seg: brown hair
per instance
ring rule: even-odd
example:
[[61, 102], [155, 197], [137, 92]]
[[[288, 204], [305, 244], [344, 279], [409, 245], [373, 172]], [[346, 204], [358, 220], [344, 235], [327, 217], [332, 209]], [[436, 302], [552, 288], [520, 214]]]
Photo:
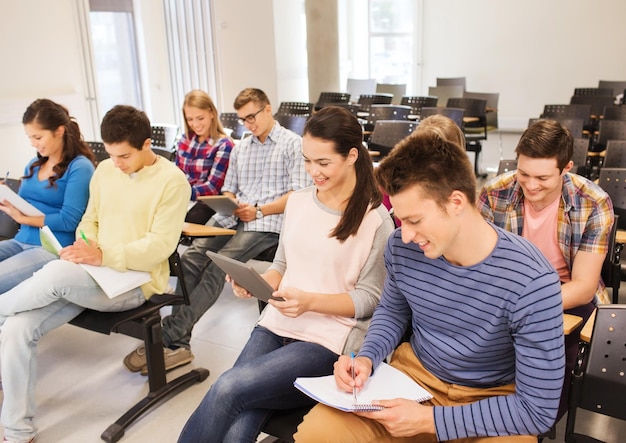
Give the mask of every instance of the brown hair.
[[345, 159], [353, 148], [358, 149], [358, 157], [354, 165], [356, 174], [356, 184], [345, 210], [339, 222], [331, 234], [341, 242], [345, 241], [349, 237], [356, 234], [370, 205], [374, 208], [378, 207], [382, 201], [382, 195], [374, 179], [372, 162], [368, 152], [362, 144], [362, 128], [357, 119], [345, 108], [334, 106], [328, 106], [315, 113], [307, 122], [303, 131], [305, 135], [333, 142], [335, 151]]
[[219, 118], [219, 114], [213, 101], [205, 91], [199, 90], [192, 90], [185, 95], [182, 111], [183, 113], [185, 128], [185, 132], [188, 136], [193, 133], [193, 130], [189, 127], [185, 113], [184, 106], [192, 107], [208, 111], [213, 115], [209, 129], [209, 138], [216, 140], [227, 136]]
[[[93, 152], [85, 142], [82, 135], [78, 124], [74, 118], [70, 116], [68, 110], [63, 106], [48, 99], [38, 99], [31, 103], [28, 107], [23, 115], [22, 120], [23, 125], [35, 123], [45, 130], [51, 131], [55, 131], [62, 126], [65, 128], [63, 139], [62, 160], [53, 167], [53, 174], [48, 179], [49, 187], [56, 187], [55, 182], [64, 175], [72, 160], [80, 155], [88, 158], [93, 164], [95, 159]], [[48, 161], [48, 157], [43, 157], [37, 153], [38, 159], [31, 164], [28, 174], [22, 178], [29, 178], [33, 176], [35, 168], [44, 164]]]
[[101, 138], [106, 144], [127, 142], [133, 147], [139, 150], [142, 149], [146, 139], [151, 139], [152, 133], [151, 125], [149, 120], [145, 113], [131, 106], [123, 105], [116, 105], [104, 115], [101, 125]]
[[256, 103], [264, 107], [270, 104], [269, 100], [267, 96], [262, 90], [255, 88], [246, 88], [240, 92], [234, 101], [234, 109], [238, 110], [250, 102]]
[[392, 196], [415, 184], [420, 185], [424, 193], [435, 201], [439, 206], [443, 208], [452, 192], [457, 190], [465, 194], [469, 202], [473, 205], [476, 199], [476, 180], [473, 169], [465, 150], [455, 143], [445, 140], [434, 131], [423, 131], [415, 133], [398, 143], [394, 149], [381, 162], [375, 172], [376, 179], [385, 192]]
[[561, 173], [573, 156], [573, 137], [569, 130], [556, 121], [543, 119], [535, 122], [528, 127], [522, 135], [515, 150], [516, 156], [522, 155], [532, 158], [545, 159], [554, 158], [557, 162], [557, 167]]

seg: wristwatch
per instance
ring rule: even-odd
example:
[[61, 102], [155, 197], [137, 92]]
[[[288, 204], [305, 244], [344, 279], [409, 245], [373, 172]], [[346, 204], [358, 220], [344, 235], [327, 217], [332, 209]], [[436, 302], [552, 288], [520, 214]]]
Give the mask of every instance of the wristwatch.
[[262, 211], [260, 206], [258, 205], [255, 206], [256, 210], [256, 218], [259, 219], [263, 218], [264, 216], [263, 212]]

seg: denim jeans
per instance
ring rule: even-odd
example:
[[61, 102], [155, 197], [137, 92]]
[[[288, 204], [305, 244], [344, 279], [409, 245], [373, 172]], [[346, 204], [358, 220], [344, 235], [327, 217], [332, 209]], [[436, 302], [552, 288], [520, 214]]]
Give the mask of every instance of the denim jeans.
[[0, 241], [0, 294], [4, 293], [31, 276], [44, 265], [58, 257], [40, 246], [23, 243], [13, 239]]
[[[225, 273], [208, 258], [206, 251], [210, 250], [244, 262], [277, 245], [278, 241], [278, 233], [243, 231], [243, 223], [239, 223], [236, 228], [238, 232], [233, 236], [220, 236], [195, 239], [192, 244], [183, 254], [181, 258], [186, 288], [189, 292], [190, 305], [179, 305], [174, 307], [171, 314], [163, 319], [163, 340], [166, 347], [181, 347], [190, 348], [191, 334], [193, 327], [202, 316], [217, 300], [225, 284]], [[208, 225], [216, 225], [214, 219], [210, 219]], [[176, 293], [180, 293], [179, 286]]]
[[273, 410], [297, 408], [314, 405], [315, 401], [303, 394], [293, 386], [294, 379], [301, 376], [309, 377], [331, 375], [338, 355], [320, 345], [281, 337], [258, 325], [254, 330], [232, 369], [224, 372], [212, 386], [185, 425], [179, 439], [179, 443], [219, 442], [234, 443], [254, 442]]
[[34, 420], [35, 410], [36, 355], [38, 340], [53, 329], [66, 323], [86, 308], [104, 311], [122, 311], [134, 308], [146, 302], [141, 289], [136, 288], [110, 300], [90, 276], [78, 265], [63, 260], [52, 260], [31, 277], [0, 296], [0, 369], [2, 376], [4, 398], [0, 421], [4, 429], [4, 435], [10, 440], [27, 441], [35, 436], [37, 431]]

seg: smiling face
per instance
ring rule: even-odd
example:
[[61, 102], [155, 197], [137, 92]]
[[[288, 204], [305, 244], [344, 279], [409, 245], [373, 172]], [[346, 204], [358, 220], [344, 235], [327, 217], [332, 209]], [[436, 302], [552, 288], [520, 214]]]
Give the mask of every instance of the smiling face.
[[202, 141], [208, 139], [210, 135], [210, 128], [214, 116], [210, 110], [197, 108], [192, 106], [184, 106], [184, 116], [189, 127], [198, 137]]
[[44, 129], [36, 122], [24, 124], [25, 132], [31, 144], [42, 157], [53, 158], [57, 160], [61, 158], [64, 145], [63, 138], [65, 131], [64, 127], [60, 126], [54, 131]]
[[336, 152], [334, 142], [305, 134], [302, 139], [303, 153], [306, 171], [312, 178], [319, 193], [332, 192], [336, 192], [343, 189], [347, 185], [352, 186], [356, 176], [354, 164], [358, 157], [358, 152], [356, 148], [351, 149], [347, 157], [344, 157]]
[[426, 196], [420, 185], [415, 184], [390, 197], [391, 202], [394, 209], [394, 215], [402, 221], [401, 229], [402, 239], [404, 243], [416, 242], [428, 258], [435, 259], [451, 251], [457, 236], [459, 229], [456, 218], [450, 215], [454, 201], [453, 197], [445, 205], [445, 209], [433, 199]]
[[517, 173], [517, 179], [521, 186], [524, 194], [524, 198], [531, 203], [536, 210], [540, 210], [547, 206], [560, 196], [562, 192], [563, 180], [563, 175], [569, 171], [574, 164], [570, 161], [567, 166], [560, 172], [555, 158], [532, 158], [521, 154], [518, 156]]
[[256, 102], [251, 101], [246, 104], [237, 110], [238, 117], [245, 120], [244, 124], [249, 131], [262, 141], [264, 141], [266, 137], [274, 126], [274, 121], [271, 112], [271, 107], [268, 105], [263, 106]]

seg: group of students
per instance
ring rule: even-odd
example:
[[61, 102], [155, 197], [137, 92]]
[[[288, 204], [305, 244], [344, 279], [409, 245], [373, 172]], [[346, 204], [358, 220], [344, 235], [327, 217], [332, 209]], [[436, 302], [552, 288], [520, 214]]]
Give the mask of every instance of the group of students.
[[[113, 311], [131, 309], [167, 286], [167, 258], [176, 247], [189, 201], [204, 193], [224, 193], [241, 203], [232, 218], [196, 210], [211, 225], [236, 228], [235, 236], [196, 239], [181, 257], [191, 305], [177, 307], [163, 321], [164, 352], [168, 369], [192, 361], [190, 343], [193, 326], [217, 299], [228, 277], [205, 254], [210, 250], [244, 261], [277, 246], [274, 262], [263, 276], [282, 299], [269, 301], [235, 364], [215, 381], [182, 430], [179, 442], [254, 442], [273, 411], [312, 406], [295, 436], [297, 442], [338, 442], [533, 441], [565, 412], [565, 362], [573, 364], [571, 342], [563, 337], [563, 310], [585, 316], [607, 296], [599, 276], [613, 219], [611, 201], [598, 186], [570, 172], [573, 141], [569, 132], [556, 122], [538, 121], [524, 133], [517, 147], [518, 169], [487, 182], [477, 199], [475, 175], [464, 149], [463, 132], [450, 120], [441, 116], [428, 117], [375, 168], [362, 144], [362, 129], [355, 117], [343, 108], [328, 106], [311, 116], [301, 138], [274, 121], [269, 100], [261, 89], [247, 88], [235, 98], [234, 109], [252, 134], [233, 148], [206, 93], [192, 91], [183, 104], [186, 128], [175, 166], [150, 151], [150, 122], [140, 110], [118, 105], [104, 116], [100, 132], [110, 157], [94, 170], [75, 123], [61, 106], [68, 123], [46, 123], [42, 117], [24, 118], [25, 128], [39, 155], [25, 173], [20, 192], [27, 200], [28, 180], [52, 178], [55, 183], [39, 184], [48, 193], [64, 191], [72, 160], [81, 159], [84, 195], [71, 204], [78, 216], [67, 225], [59, 260], [39, 247], [37, 228], [45, 224], [52, 227], [53, 216], [63, 211], [63, 198], [54, 210], [40, 207], [46, 216], [31, 221], [4, 202], [0, 207], [23, 226], [14, 240], [0, 241], [0, 268], [20, 257], [31, 267], [0, 293], [0, 364], [5, 398], [1, 418], [6, 441], [27, 442], [35, 438], [34, 395], [36, 342], [46, 333], [70, 320], [85, 308]], [[360, 389], [379, 364], [392, 353], [391, 363], [431, 391], [433, 399], [423, 404], [401, 399], [381, 399], [382, 411], [346, 413], [318, 404], [292, 386], [296, 377], [335, 375], [338, 386], [344, 390]], [[83, 263], [152, 272], [152, 282], [110, 300], [77, 264]], [[123, 359], [133, 372], [145, 369], [145, 350], [140, 347]], [[70, 143], [68, 125], [75, 129], [81, 148], [66, 156], [59, 155]], [[387, 195], [402, 226], [396, 230], [381, 200]], [[231, 280], [236, 297], [252, 296]], [[74, 234], [83, 231], [88, 241]]]

